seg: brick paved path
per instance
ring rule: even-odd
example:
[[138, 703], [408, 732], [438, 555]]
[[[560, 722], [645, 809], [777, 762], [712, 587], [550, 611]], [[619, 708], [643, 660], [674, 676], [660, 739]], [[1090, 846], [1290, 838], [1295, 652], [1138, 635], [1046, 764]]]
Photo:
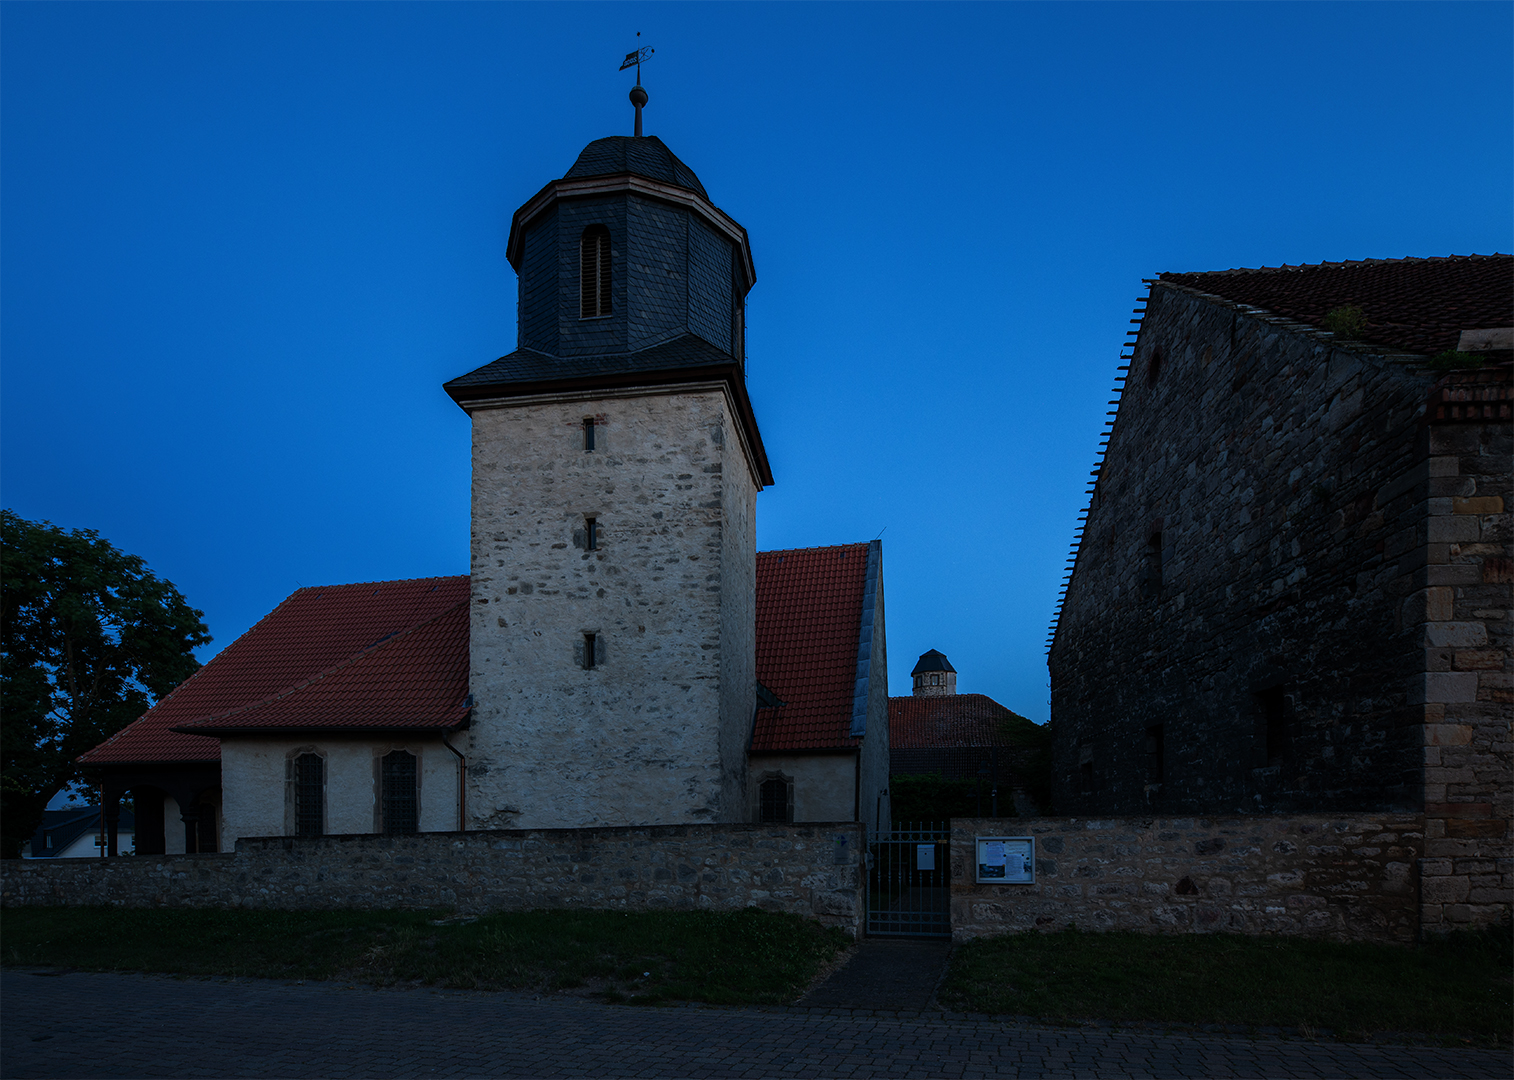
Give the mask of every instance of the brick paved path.
[[176, 980], [169, 977], [75, 973], [50, 978], [10, 969], [0, 974], [0, 1075], [8, 1077], [395, 1077], [420, 1076], [593, 1077], [976, 1077], [1082, 1076], [1233, 1077], [1509, 1077], [1511, 1064], [1503, 1051], [1385, 1047], [1211, 1036], [1165, 1035], [1029, 1027], [978, 1018], [805, 1009], [741, 1010], [612, 1006], [571, 999], [419, 989], [379, 990], [318, 983]]

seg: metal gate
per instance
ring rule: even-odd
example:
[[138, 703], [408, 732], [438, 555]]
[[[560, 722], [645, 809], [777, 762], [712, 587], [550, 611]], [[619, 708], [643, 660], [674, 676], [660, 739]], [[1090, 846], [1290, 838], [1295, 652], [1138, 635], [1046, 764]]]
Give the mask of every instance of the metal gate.
[[921, 937], [951, 937], [949, 897], [949, 823], [945, 822], [894, 823], [887, 838], [869, 843], [867, 906], [867, 933], [871, 935]]

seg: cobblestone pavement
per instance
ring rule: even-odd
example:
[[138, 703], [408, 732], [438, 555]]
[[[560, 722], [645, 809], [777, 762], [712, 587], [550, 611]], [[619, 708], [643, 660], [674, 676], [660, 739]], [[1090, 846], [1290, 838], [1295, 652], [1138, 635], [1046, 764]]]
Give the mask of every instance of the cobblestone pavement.
[[647, 1008], [501, 993], [357, 988], [331, 983], [289, 984], [277, 981], [176, 980], [171, 977], [80, 973], [44, 977], [27, 970], [0, 972], [0, 1075], [7, 1077], [408, 1077], [412, 1076], [591, 1077], [1501, 1077], [1511, 1075], [1505, 1051], [1341, 1044], [1324, 1042], [1046, 1028], [935, 1013], [870, 1013], [856, 1010]]
[[868, 938], [862, 942], [854, 956], [800, 1001], [800, 1005], [812, 1008], [918, 1011], [927, 1009], [932, 1005], [937, 987], [945, 973], [951, 950], [951, 941], [879, 938]]

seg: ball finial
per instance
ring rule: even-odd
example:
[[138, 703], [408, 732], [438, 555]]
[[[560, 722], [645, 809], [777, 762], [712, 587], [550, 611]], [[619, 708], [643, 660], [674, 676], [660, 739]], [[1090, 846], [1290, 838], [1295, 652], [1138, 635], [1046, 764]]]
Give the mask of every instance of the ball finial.
[[642, 118], [642, 109], [646, 104], [649, 98], [644, 88], [639, 83], [630, 90], [629, 98], [635, 109], [634, 133], [635, 137], [642, 137], [643, 133]]

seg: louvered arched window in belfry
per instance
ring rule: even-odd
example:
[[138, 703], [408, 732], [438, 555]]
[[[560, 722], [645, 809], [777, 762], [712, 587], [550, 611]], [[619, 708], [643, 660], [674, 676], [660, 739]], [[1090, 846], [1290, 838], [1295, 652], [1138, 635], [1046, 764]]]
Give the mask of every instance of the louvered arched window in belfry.
[[611, 282], [611, 256], [610, 233], [604, 225], [591, 225], [584, 231], [581, 240], [580, 269], [580, 317], [584, 319], [604, 317], [611, 314], [610, 288]]

